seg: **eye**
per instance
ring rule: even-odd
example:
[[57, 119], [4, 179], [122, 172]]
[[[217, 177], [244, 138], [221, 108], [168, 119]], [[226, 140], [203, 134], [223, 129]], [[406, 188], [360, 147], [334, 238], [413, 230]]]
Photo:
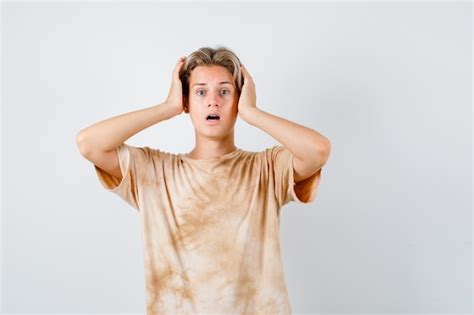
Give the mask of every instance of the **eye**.
[[[228, 93], [222, 93], [225, 94], [229, 94], [230, 92], [231, 91], [225, 89], [220, 91], [226, 92]], [[198, 93], [203, 92], [205, 91], [203, 90], [198, 90], [197, 89], [196, 94], [201, 95], [203, 95]]]

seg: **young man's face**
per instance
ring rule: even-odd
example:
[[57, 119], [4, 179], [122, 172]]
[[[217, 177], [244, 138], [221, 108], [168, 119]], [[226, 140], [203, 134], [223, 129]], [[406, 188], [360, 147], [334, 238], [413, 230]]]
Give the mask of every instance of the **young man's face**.
[[[214, 65], [210, 66], [199, 66], [194, 69], [191, 74], [189, 86], [189, 113], [193, 122], [195, 129], [205, 134], [214, 135], [224, 135], [231, 131], [238, 115], [238, 102], [239, 98], [235, 86], [232, 75], [225, 67]], [[208, 115], [214, 113], [219, 115], [219, 120], [207, 120]]]

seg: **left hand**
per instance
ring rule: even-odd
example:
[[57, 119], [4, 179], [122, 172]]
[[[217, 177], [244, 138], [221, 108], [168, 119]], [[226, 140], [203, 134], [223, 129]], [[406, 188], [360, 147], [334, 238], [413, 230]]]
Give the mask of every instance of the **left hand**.
[[239, 117], [246, 121], [246, 116], [247, 118], [251, 111], [256, 110], [256, 93], [255, 84], [251, 76], [246, 69], [242, 63], [241, 70], [244, 78], [244, 82], [240, 96], [238, 104], [238, 109]]

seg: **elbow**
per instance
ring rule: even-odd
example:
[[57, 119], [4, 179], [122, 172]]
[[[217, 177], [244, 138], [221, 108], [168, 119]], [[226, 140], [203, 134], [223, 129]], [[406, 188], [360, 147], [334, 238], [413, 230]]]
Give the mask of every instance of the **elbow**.
[[321, 140], [320, 136], [318, 139], [314, 141], [314, 148], [316, 148], [316, 151], [321, 152], [325, 152], [329, 153], [331, 150], [331, 144], [330, 140], [324, 137]]
[[327, 151], [328, 157], [331, 151], [331, 143], [328, 138], [327, 140], [326, 138], [326, 144], [325, 142], [324, 149], [323, 149], [326, 153]]
[[318, 154], [317, 154], [320, 158], [320, 159], [324, 160], [324, 164], [328, 160], [331, 152], [331, 142], [326, 138], [322, 143], [318, 143], [317, 147], [318, 149], [317, 150]]
[[76, 144], [81, 155], [86, 156], [88, 151], [87, 152], [86, 141], [84, 134], [81, 131], [77, 134], [76, 139]]

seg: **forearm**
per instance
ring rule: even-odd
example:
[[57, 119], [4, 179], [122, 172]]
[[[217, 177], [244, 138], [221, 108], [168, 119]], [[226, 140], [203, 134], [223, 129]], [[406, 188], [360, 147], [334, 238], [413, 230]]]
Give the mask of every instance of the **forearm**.
[[255, 108], [246, 113], [245, 120], [250, 124], [262, 130], [274, 138], [289, 150], [295, 156], [301, 160], [309, 160], [314, 159], [315, 154], [328, 149], [330, 145], [329, 139], [312, 129], [298, 124], [283, 118], [268, 113], [258, 108]]
[[77, 143], [80, 149], [83, 154], [97, 150], [108, 151], [114, 149], [131, 137], [142, 130], [162, 121], [172, 118], [175, 114], [173, 109], [164, 102], [147, 108], [123, 114], [101, 121], [81, 130], [77, 136]]

